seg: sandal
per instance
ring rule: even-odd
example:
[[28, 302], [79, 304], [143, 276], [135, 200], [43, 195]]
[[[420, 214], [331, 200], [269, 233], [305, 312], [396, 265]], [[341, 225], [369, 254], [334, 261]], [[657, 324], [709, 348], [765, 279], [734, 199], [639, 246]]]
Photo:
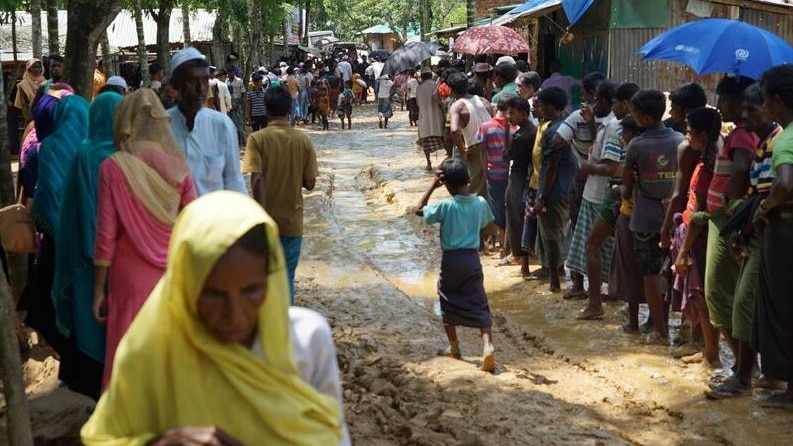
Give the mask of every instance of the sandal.
[[512, 255], [508, 255], [500, 260], [496, 265], [497, 267], [508, 266], [519, 266], [522, 264], [521, 260], [517, 259], [513, 256]]
[[769, 378], [764, 375], [762, 375], [756, 379], [754, 383], [754, 387], [769, 390], [786, 390], [786, 383], [782, 381], [776, 380]]
[[580, 311], [576, 316], [576, 319], [581, 320], [595, 320], [602, 319], [605, 313], [601, 306], [601, 308], [595, 308], [588, 306]]
[[752, 392], [751, 388], [740, 384], [737, 380], [731, 380], [705, 391], [705, 395], [707, 399], [715, 400], [735, 398], [751, 396]]
[[586, 290], [580, 289], [582, 290], [577, 290], [572, 288], [566, 292], [563, 296], [563, 300], [584, 300], [587, 298], [587, 294]]
[[541, 268], [529, 273], [525, 278], [527, 280], [548, 280], [549, 278], [549, 270], [543, 267]]
[[786, 399], [784, 394], [776, 394], [757, 402], [761, 407], [778, 409], [793, 410], [793, 401]]

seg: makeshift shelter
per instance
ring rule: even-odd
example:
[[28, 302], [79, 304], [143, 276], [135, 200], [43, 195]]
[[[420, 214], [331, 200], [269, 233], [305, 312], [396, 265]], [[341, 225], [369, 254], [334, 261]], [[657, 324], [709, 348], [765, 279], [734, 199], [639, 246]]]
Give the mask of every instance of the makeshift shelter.
[[[696, 80], [712, 93], [720, 75], [699, 76], [682, 64], [641, 61], [636, 51], [645, 43], [668, 28], [704, 17], [715, 17], [737, 19], [767, 29], [788, 41], [793, 41], [793, 6], [782, 0], [662, 0], [644, 1], [622, 0], [530, 0], [496, 19], [492, 23], [513, 27], [528, 25], [530, 42], [537, 53], [532, 54], [536, 69], [546, 77], [548, 64], [555, 59], [562, 63], [564, 74], [580, 77], [592, 71], [600, 71], [616, 81], [632, 81], [642, 86], [670, 90], [683, 83]], [[580, 14], [571, 18], [563, 7], [567, 2], [587, 6], [586, 10], [577, 10]]]

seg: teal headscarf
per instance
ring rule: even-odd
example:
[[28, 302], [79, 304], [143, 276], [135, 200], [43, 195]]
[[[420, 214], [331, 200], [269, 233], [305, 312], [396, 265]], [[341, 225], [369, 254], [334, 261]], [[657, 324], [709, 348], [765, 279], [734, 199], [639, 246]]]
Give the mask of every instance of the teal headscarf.
[[38, 171], [36, 189], [31, 211], [31, 215], [38, 229], [46, 235], [53, 238], [59, 226], [60, 211], [64, 193], [65, 178], [81, 142], [88, 136], [88, 102], [79, 95], [71, 95], [61, 99], [56, 108], [54, 118], [55, 128], [54, 132], [42, 140], [39, 151], [38, 162]]
[[99, 167], [104, 160], [114, 153], [113, 120], [116, 107], [123, 97], [114, 91], [99, 94], [89, 107], [89, 124], [88, 137], [82, 141], [68, 172], [64, 185], [59, 227], [56, 231], [56, 250], [55, 273], [52, 291], [57, 327], [66, 337], [73, 336], [82, 352], [100, 362], [104, 362], [106, 333], [105, 327], [96, 323], [92, 315], [94, 268], [93, 264], [99, 176]]

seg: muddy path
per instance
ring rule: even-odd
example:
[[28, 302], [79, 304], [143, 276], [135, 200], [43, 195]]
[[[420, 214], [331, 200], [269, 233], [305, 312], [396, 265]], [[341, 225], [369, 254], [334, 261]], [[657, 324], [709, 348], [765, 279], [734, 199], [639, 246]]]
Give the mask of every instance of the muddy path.
[[353, 130], [338, 130], [338, 125], [328, 132], [310, 130], [318, 152], [322, 174], [316, 191], [306, 198], [306, 239], [298, 273], [299, 283], [298, 303], [321, 310], [331, 320], [338, 343], [340, 364], [344, 373], [348, 420], [356, 444], [498, 445], [591, 444], [694, 444], [711, 445], [788, 444], [793, 436], [792, 415], [760, 408], [749, 399], [710, 402], [702, 395], [711, 372], [701, 364], [685, 364], [674, 357], [683, 354], [676, 349], [642, 345], [636, 336], [622, 334], [622, 304], [609, 304], [604, 321], [582, 322], [574, 318], [582, 302], [565, 302], [541, 283], [523, 281], [515, 268], [496, 267], [498, 256], [483, 256], [486, 287], [494, 315], [498, 370], [493, 376], [479, 371], [480, 342], [475, 330], [462, 330], [463, 362], [435, 356], [437, 351], [445, 346], [434, 289], [440, 261], [437, 228], [425, 228], [411, 212], [432, 176], [423, 171], [423, 154], [414, 146], [415, 128], [408, 127], [406, 114], [397, 112], [387, 130], [379, 130], [371, 106], [356, 110]]
[[[406, 113], [397, 111], [388, 129], [378, 129], [373, 105], [355, 108], [353, 130], [339, 130], [337, 120], [326, 133], [306, 126], [314, 141], [321, 167], [316, 191], [306, 195], [304, 247], [297, 273], [297, 303], [320, 311], [332, 323], [343, 378], [346, 415], [355, 445], [410, 445], [781, 445], [793, 442], [793, 414], [760, 408], [749, 399], [709, 402], [702, 396], [710, 372], [700, 364], [686, 364], [673, 357], [673, 349], [642, 345], [637, 337], [621, 333], [621, 304], [609, 304], [603, 321], [581, 322], [573, 318], [582, 303], [563, 301], [560, 295], [547, 293], [547, 284], [523, 281], [514, 267], [496, 267], [498, 256], [484, 256], [485, 284], [494, 318], [497, 372], [491, 375], [478, 370], [482, 346], [475, 330], [460, 330], [463, 361], [439, 357], [435, 353], [445, 345], [435, 291], [440, 255], [437, 228], [423, 226], [412, 210], [431, 179], [420, 151], [414, 146], [415, 128], [408, 127]], [[90, 412], [91, 402], [57, 385], [57, 361], [36, 347], [25, 368], [38, 445], [76, 445], [78, 428]]]

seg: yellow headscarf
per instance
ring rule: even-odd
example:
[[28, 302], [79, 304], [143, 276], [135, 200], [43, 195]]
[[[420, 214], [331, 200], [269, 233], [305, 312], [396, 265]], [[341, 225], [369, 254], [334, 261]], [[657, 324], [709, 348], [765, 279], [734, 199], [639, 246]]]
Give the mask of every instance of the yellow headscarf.
[[[217, 426], [247, 445], [336, 445], [341, 439], [340, 415], [335, 401], [302, 380], [294, 360], [288, 321], [289, 293], [284, 259], [275, 223], [254, 200], [236, 192], [222, 191], [203, 196], [185, 208], [176, 223], [169, 248], [167, 270], [125, 335], [117, 351], [112, 379], [89, 421], [81, 428], [82, 441], [89, 446], [143, 445], [171, 428], [190, 426]], [[264, 361], [242, 345], [220, 343], [208, 332], [197, 318], [197, 300], [204, 283], [216, 263], [241, 236], [258, 224], [264, 224], [269, 248], [266, 299], [259, 312], [258, 336], [266, 355]]]
[[26, 62], [26, 70], [23, 75], [23, 78], [17, 85], [18, 92], [15, 99], [15, 107], [23, 111], [23, 112], [27, 120], [31, 114], [30, 106], [33, 100], [37, 90], [40, 84], [45, 81], [43, 74], [36, 76], [33, 75], [30, 70], [35, 63], [41, 63], [41, 60], [36, 58], [32, 58]]
[[161, 223], [172, 226], [178, 213], [181, 198], [180, 185], [188, 176], [189, 170], [184, 153], [172, 133], [169, 116], [154, 91], [148, 88], [142, 88], [126, 96], [117, 108], [114, 123], [114, 136], [118, 151], [110, 157], [124, 174], [131, 190], [149, 212]]

